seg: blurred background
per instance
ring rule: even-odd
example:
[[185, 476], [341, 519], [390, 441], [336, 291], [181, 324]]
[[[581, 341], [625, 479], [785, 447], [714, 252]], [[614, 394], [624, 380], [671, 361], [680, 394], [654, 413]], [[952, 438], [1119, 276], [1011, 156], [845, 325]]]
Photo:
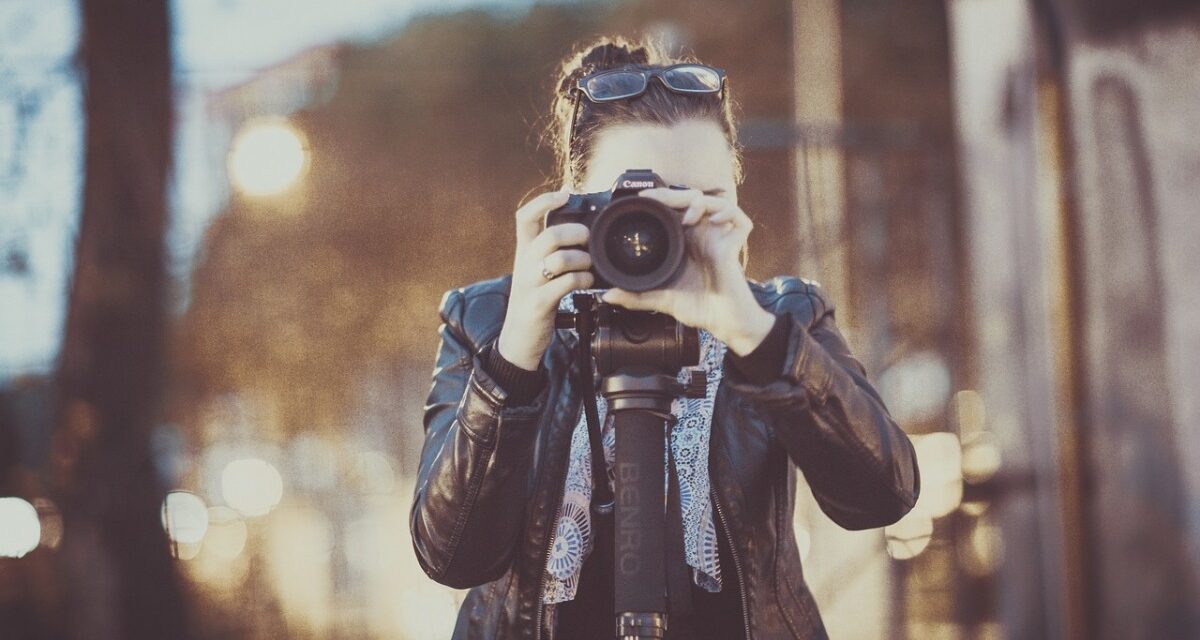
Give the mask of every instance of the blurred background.
[[416, 562], [406, 524], [422, 435], [421, 414], [437, 343], [437, 302], [446, 289], [507, 272], [513, 251], [512, 210], [530, 193], [551, 188], [552, 151], [542, 143], [556, 65], [579, 40], [602, 34], [650, 35], [726, 70], [739, 105], [747, 176], [739, 200], [755, 221], [749, 275], [797, 274], [820, 281], [837, 304], [839, 324], [919, 453], [924, 485], [918, 506], [886, 529], [847, 533], [830, 522], [802, 490], [795, 523], [808, 579], [833, 638], [1200, 638], [1200, 184], [1200, 7], [1186, 0], [578, 0], [573, 2], [374, 0], [0, 0], [0, 638], [448, 638], [462, 594], [428, 581]]

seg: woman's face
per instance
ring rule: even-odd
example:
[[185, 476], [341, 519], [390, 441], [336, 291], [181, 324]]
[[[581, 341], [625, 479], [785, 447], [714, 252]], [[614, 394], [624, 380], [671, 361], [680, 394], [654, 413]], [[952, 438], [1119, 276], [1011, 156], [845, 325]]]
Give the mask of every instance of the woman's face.
[[686, 120], [670, 125], [639, 123], [611, 125], [599, 131], [594, 141], [591, 160], [582, 182], [582, 191], [589, 193], [609, 190], [619, 175], [630, 169], [651, 169], [670, 185], [683, 185], [737, 202], [733, 152], [720, 126], [710, 120]]

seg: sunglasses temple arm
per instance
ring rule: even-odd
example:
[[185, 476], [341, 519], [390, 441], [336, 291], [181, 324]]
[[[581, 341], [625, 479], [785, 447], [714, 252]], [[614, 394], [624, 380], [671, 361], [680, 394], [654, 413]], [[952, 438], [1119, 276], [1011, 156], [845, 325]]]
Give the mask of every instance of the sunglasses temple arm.
[[573, 162], [574, 151], [575, 147], [576, 139], [578, 116], [580, 109], [582, 100], [578, 89], [575, 97], [570, 126], [568, 133], [568, 159], [569, 163]]

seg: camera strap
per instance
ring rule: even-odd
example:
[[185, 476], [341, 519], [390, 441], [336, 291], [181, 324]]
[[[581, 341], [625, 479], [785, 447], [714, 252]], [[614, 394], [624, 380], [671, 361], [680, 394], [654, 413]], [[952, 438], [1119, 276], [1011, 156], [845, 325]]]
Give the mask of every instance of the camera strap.
[[577, 350], [578, 379], [588, 431], [592, 462], [593, 488], [591, 507], [594, 512], [607, 514], [613, 511], [614, 499], [608, 480], [608, 467], [602, 443], [602, 428], [598, 413], [591, 347], [592, 328], [590, 320], [590, 305], [580, 299], [576, 305], [582, 304], [587, 310], [577, 307], [577, 312], [584, 312], [581, 316], [583, 327], [577, 327], [579, 335]]

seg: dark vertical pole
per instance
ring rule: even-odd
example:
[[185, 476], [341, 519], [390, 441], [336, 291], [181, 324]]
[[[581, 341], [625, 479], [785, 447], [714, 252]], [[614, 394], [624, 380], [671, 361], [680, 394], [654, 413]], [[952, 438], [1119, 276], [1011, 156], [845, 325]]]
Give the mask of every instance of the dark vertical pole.
[[[616, 434], [614, 546], [615, 614], [619, 617], [625, 612], [666, 613], [666, 593], [664, 482], [665, 429], [662, 417], [652, 412], [639, 410], [613, 411]], [[668, 411], [671, 397], [664, 395]], [[650, 637], [640, 632], [629, 636]]]
[[79, 638], [163, 639], [186, 638], [183, 599], [159, 516], [164, 490], [152, 463], [147, 441], [159, 418], [164, 377], [165, 311], [164, 233], [166, 218], [166, 188], [171, 156], [171, 89], [168, 9], [165, 0], [84, 0], [80, 3], [83, 27], [82, 62], [85, 77], [86, 149], [83, 207], [58, 380], [60, 399], [54, 458], [65, 523], [62, 560], [67, 583], [71, 636]]

